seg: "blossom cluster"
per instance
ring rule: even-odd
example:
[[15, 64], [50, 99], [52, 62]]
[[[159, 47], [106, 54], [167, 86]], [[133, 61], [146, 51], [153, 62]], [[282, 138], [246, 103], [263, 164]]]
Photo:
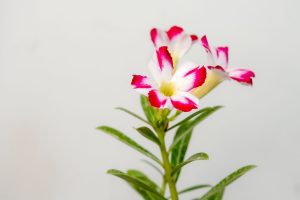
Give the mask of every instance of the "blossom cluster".
[[[255, 76], [254, 72], [248, 69], [234, 68], [228, 66], [229, 55], [228, 57], [229, 48], [225, 46], [214, 47], [210, 45], [205, 35], [199, 39], [197, 35], [189, 34], [184, 31], [184, 29], [178, 26], [172, 26], [169, 30], [165, 31], [160, 29], [154, 28], [150, 31], [150, 36], [155, 48], [155, 52], [153, 57], [149, 63], [150, 77], [142, 75], [133, 75], [131, 84], [135, 90], [147, 96], [151, 106], [162, 109], [166, 108], [170, 109], [174, 108], [180, 111], [187, 112], [199, 108], [199, 100], [219, 84], [225, 80], [234, 80], [245, 85], [252, 85], [252, 80]], [[181, 62], [182, 57], [189, 51], [192, 46], [198, 44], [202, 45], [208, 57], [207, 65], [201, 65], [190, 62]]]

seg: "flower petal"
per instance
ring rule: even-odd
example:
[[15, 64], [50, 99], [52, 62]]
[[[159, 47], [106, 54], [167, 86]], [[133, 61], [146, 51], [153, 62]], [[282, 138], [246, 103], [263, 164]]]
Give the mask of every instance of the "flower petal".
[[163, 68], [171, 68], [173, 71], [173, 63], [172, 58], [168, 50], [168, 47], [167, 46], [163, 46], [161, 47], [156, 51], [157, 55], [158, 64], [159, 64], [161, 70], [163, 70]]
[[167, 47], [165, 46], [163, 46], [156, 50], [156, 56], [151, 60], [149, 64], [149, 68], [157, 84], [159, 84], [163, 81], [170, 81], [172, 76], [173, 70], [173, 62], [170, 54]]
[[132, 82], [131, 80], [131, 85], [134, 86], [134, 89], [141, 88], [151, 88], [151, 86], [149, 82], [148, 84], [148, 80], [147, 76], [137, 75], [133, 75]]
[[201, 39], [202, 46], [205, 48], [206, 52], [212, 54], [212, 52], [209, 45], [206, 35], [204, 35]]
[[173, 38], [179, 35], [184, 32], [183, 28], [182, 28], [178, 26], [172, 26], [167, 32], [168, 37], [170, 40], [175, 39]]
[[192, 42], [196, 42], [198, 40], [198, 36], [193, 34], [191, 35], [190, 36], [192, 40]]
[[162, 77], [161, 69], [160, 68], [158, 64], [156, 56], [154, 56], [154, 58], [150, 60], [150, 62], [148, 64], [148, 68], [157, 86], [158, 85], [159, 85], [161, 81]]
[[206, 76], [206, 70], [204, 66], [200, 67], [200, 66], [195, 67], [195, 65], [191, 63], [187, 63], [178, 68], [178, 69], [174, 75], [172, 79], [172, 80], [176, 85], [179, 91], [188, 91], [192, 90], [192, 89], [200, 86], [205, 82]]
[[152, 28], [154, 29], [151, 29], [150, 33], [151, 39], [155, 47], [166, 46], [168, 45], [169, 41], [168, 37], [166, 32], [156, 28]]
[[219, 70], [223, 72], [225, 72], [224, 68], [218, 65], [216, 66], [208, 66], [206, 67], [210, 70]]
[[206, 35], [204, 35], [201, 39], [201, 41], [202, 45], [207, 53], [208, 63], [208, 65], [214, 66], [217, 65], [216, 54], [215, 56], [216, 52], [215, 49], [211, 49], [211, 48], [208, 42]]
[[[158, 60], [158, 53], [155, 54], [148, 64], [148, 68], [156, 84], [156, 86], [158, 86], [163, 82], [170, 81], [172, 77], [173, 69], [173, 68], [168, 65], [165, 68], [165, 65], [162, 65], [162, 69], [160, 66]], [[155, 88], [155, 85], [153, 85], [154, 86]]]
[[252, 78], [256, 76], [255, 75], [253, 71], [245, 69], [232, 69], [234, 70], [230, 70], [229, 75], [231, 79], [232, 77], [232, 79], [237, 81], [243, 84], [249, 85], [253, 85]]
[[216, 55], [218, 60], [218, 64], [226, 68], [227, 68], [228, 64], [228, 47], [217, 47], [216, 50]]
[[167, 98], [158, 91], [156, 90], [151, 90], [148, 94], [148, 98], [151, 105], [151, 106], [159, 108], [163, 108], [166, 104], [167, 102]]
[[132, 79], [131, 84], [135, 90], [136, 89], [139, 93], [146, 94], [147, 94], [152, 87], [150, 83], [150, 81], [149, 81], [147, 76], [137, 75], [133, 75]]
[[181, 58], [191, 47], [193, 42], [192, 43], [192, 39], [190, 35], [183, 33], [182, 33], [173, 38], [170, 42], [169, 47], [173, 57], [177, 57], [177, 59]]
[[188, 112], [192, 110], [193, 109], [197, 109], [198, 107], [198, 98], [187, 92], [180, 92], [182, 93], [178, 93], [178, 94], [171, 97], [171, 102], [174, 107], [178, 110], [185, 112]]

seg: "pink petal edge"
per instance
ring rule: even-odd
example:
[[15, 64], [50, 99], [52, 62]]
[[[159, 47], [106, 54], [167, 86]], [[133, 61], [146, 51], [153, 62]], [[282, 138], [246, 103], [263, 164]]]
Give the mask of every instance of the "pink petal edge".
[[149, 101], [151, 105], [151, 106], [159, 108], [163, 108], [165, 105], [167, 101], [167, 98], [165, 97], [156, 90], [151, 90], [150, 92], [149, 90], [148, 97]]
[[172, 26], [167, 32], [167, 34], [170, 40], [171, 40], [176, 36], [180, 34], [184, 31], [183, 28], [182, 28], [178, 26]]
[[184, 97], [184, 101], [180, 101], [172, 100], [172, 99], [171, 97], [171, 102], [174, 107], [178, 110], [185, 112], [188, 112], [192, 110], [192, 109], [196, 109], [198, 108], [196, 103], [189, 99], [190, 98]]
[[205, 34], [201, 39], [202, 46], [203, 46], [208, 53], [212, 53], [206, 36]]
[[184, 77], [193, 76], [193, 81], [190, 88], [186, 91], [192, 90], [191, 89], [201, 86], [205, 81], [207, 72], [206, 74], [206, 69], [203, 65], [202, 67], [199, 66], [187, 72], [184, 76]]
[[235, 69], [230, 72], [229, 73], [230, 78], [234, 80], [239, 82], [240, 83], [248, 85], [253, 85], [253, 80], [251, 79], [255, 77], [255, 73], [253, 71], [245, 69]]
[[162, 71], [164, 67], [171, 67], [173, 70], [173, 63], [171, 55], [168, 50], [168, 47], [167, 46], [163, 46], [159, 48], [156, 52], [159, 65], [159, 66]]
[[135, 89], [139, 89], [139, 88], [141, 89], [152, 88], [150, 84], [146, 82], [148, 81], [147, 78], [148, 80], [147, 76], [137, 75], [131, 75], [133, 76], [132, 79], [131, 84], [134, 88]]

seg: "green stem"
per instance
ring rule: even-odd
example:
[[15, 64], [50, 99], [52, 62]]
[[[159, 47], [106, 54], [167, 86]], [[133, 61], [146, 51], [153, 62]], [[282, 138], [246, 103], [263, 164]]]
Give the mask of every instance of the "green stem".
[[161, 188], [161, 194], [164, 195], [165, 195], [166, 187], [167, 182], [166, 181], [165, 176], [163, 176], [163, 180]]
[[[168, 153], [166, 149], [165, 140], [165, 132], [158, 132], [158, 134], [160, 142], [160, 149], [163, 162], [163, 166], [165, 171], [164, 182], [168, 183], [169, 188], [172, 200], [178, 200], [178, 195], [175, 182], [171, 174], [172, 172], [172, 168], [168, 158]], [[162, 189], [163, 193], [165, 189], [163, 187]], [[163, 186], [165, 185], [163, 182]]]

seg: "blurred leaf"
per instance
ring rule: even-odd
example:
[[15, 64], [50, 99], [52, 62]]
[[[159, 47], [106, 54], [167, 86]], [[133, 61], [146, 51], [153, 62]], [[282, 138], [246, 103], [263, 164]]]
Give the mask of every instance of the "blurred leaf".
[[[191, 129], [174, 147], [171, 152], [171, 161], [172, 167], [174, 167], [183, 162], [191, 137], [192, 133], [193, 130]], [[187, 121], [180, 125], [176, 132], [173, 140], [175, 140], [179, 137], [180, 137], [182, 133], [186, 133], [185, 132], [189, 127], [190, 126], [188, 121]], [[175, 181], [177, 182], [178, 179], [180, 174], [180, 170], [178, 170], [178, 172], [173, 176]]]
[[136, 129], [139, 133], [148, 139], [160, 146], [160, 144], [159, 140], [153, 132], [152, 130], [147, 127], [140, 127]]
[[[159, 192], [159, 190], [160, 190], [158, 186], [142, 172], [138, 170], [128, 170], [127, 173], [130, 176], [138, 179], [154, 189]], [[133, 184], [130, 184], [140, 195], [144, 197], [145, 200], [156, 200], [156, 196], [140, 187]]]
[[130, 184], [136, 186], [136, 187], [141, 189], [142, 190], [149, 192], [153, 195], [155, 195], [156, 199], [162, 200], [166, 200], [158, 191], [147, 184], [143, 181], [142, 181], [135, 177], [131, 175], [127, 174], [124, 173], [118, 170], [112, 169], [110, 170], [108, 170], [107, 173], [118, 177], [126, 181]]
[[134, 184], [130, 184], [130, 185], [136, 192], [142, 196], [144, 200], [155, 200], [155, 198], [148, 192], [138, 187], [133, 185]]
[[132, 170], [128, 170], [127, 173], [128, 175], [136, 178], [145, 183], [152, 188], [159, 192], [160, 190], [156, 183], [149, 178], [142, 172], [138, 170], [130, 169]]
[[208, 109], [207, 109], [199, 114], [195, 119], [191, 120], [188, 127], [185, 131], [181, 133], [181, 135], [174, 139], [172, 144], [171, 145], [169, 149], [169, 151], [173, 151], [172, 150], [182, 139], [186, 137], [187, 133], [188, 135], [192, 129], [201, 122], [209, 116], [216, 111], [222, 107], [220, 106], [214, 106], [216, 107], [212, 107]]
[[115, 108], [118, 110], [120, 110], [138, 119], [150, 125], [150, 123], [146, 120], [138, 115], [132, 112], [125, 108], [119, 107]]
[[142, 108], [144, 112], [144, 113], [148, 120], [151, 124], [151, 125], [155, 127], [156, 126], [155, 122], [156, 123], [155, 111], [153, 107], [149, 104], [148, 97], [147, 97], [143, 95], [141, 95], [140, 99]]
[[222, 197], [219, 197], [219, 199], [222, 198], [223, 192], [223, 191], [225, 188], [227, 186], [249, 171], [250, 170], [256, 167], [257, 166], [251, 165], [243, 167], [232, 173], [222, 180], [216, 185], [209, 190], [205, 195], [198, 199], [196, 200], [212, 200], [211, 198], [215, 195], [217, 195], [218, 193], [222, 193], [222, 195], [218, 195]]
[[150, 166], [154, 169], [162, 176], [164, 175], [162, 171], [155, 165], [149, 161], [147, 160], [140, 160], [142, 161]]
[[114, 137], [124, 143], [138, 151], [148, 157], [155, 161], [159, 164], [162, 165], [160, 160], [153, 154], [140, 145], [130, 138], [124, 134], [117, 130], [111, 127], [107, 126], [99, 126], [101, 127], [97, 127], [97, 129], [102, 131]]
[[222, 200], [223, 198], [224, 193], [225, 189], [222, 190], [209, 198], [207, 199], [210, 200]]
[[179, 191], [178, 194], [182, 194], [196, 190], [204, 188], [210, 187], [212, 186], [208, 185], [203, 184], [201, 185], [197, 185], [190, 187], [184, 189]]
[[208, 160], [209, 157], [208, 156], [206, 153], [198, 153], [193, 155], [183, 162], [179, 164], [173, 168], [172, 175], [173, 175], [184, 166], [194, 161], [201, 160]]
[[196, 116], [207, 110], [212, 109], [209, 107], [205, 108], [204, 108], [190, 115], [184, 119], [174, 125], [169, 128], [168, 127], [168, 131], [186, 122]]

